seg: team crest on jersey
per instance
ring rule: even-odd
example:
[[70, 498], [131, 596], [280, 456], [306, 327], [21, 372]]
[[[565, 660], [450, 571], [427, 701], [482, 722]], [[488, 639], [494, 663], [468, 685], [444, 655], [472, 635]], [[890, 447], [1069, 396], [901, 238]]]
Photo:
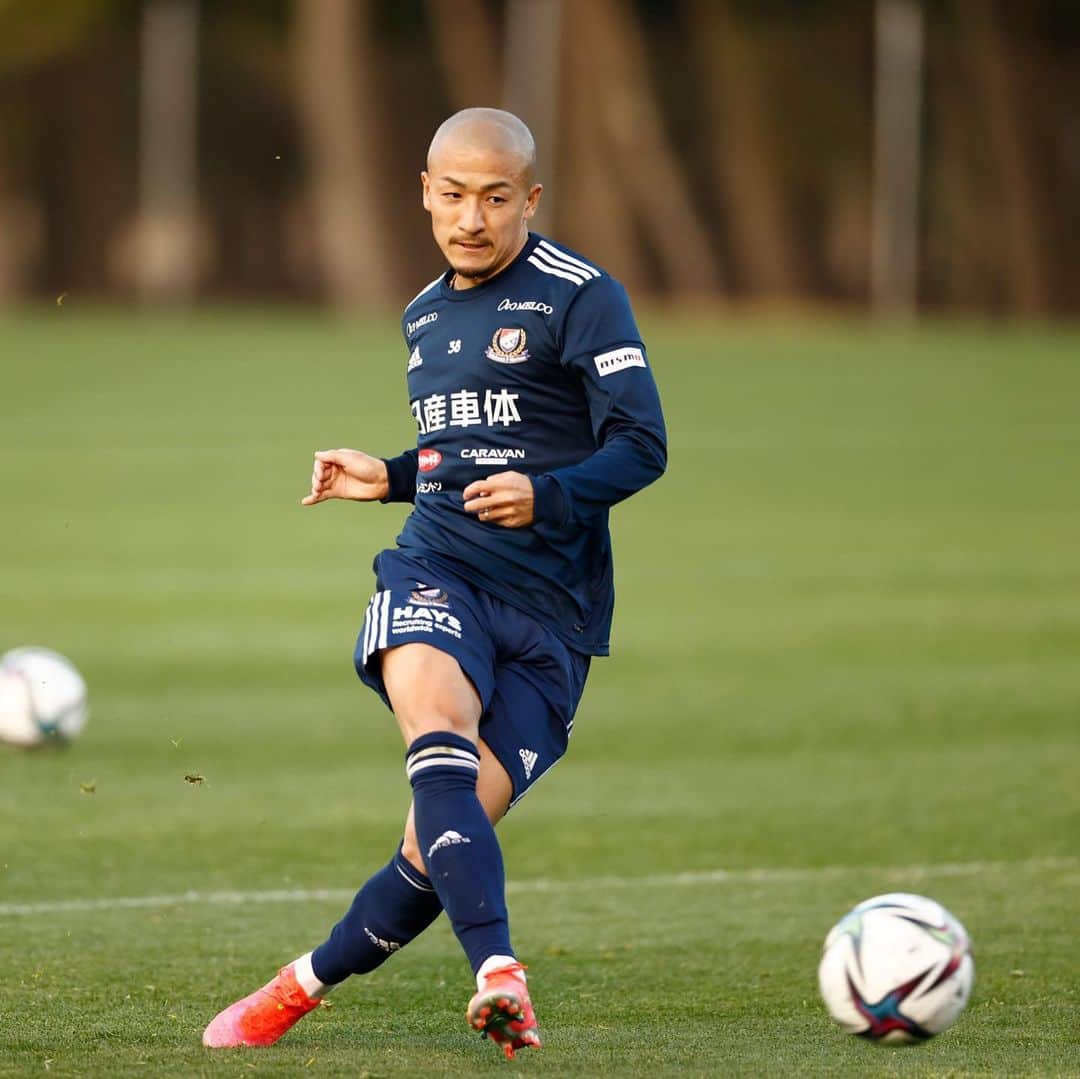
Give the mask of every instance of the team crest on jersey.
[[449, 607], [449, 595], [440, 588], [427, 586], [421, 582], [417, 582], [417, 587], [410, 592], [409, 603], [419, 606]]
[[491, 346], [486, 350], [485, 355], [494, 362], [505, 364], [515, 364], [523, 362], [529, 359], [529, 353], [526, 347], [526, 334], [525, 329], [518, 327], [500, 328], [493, 335]]

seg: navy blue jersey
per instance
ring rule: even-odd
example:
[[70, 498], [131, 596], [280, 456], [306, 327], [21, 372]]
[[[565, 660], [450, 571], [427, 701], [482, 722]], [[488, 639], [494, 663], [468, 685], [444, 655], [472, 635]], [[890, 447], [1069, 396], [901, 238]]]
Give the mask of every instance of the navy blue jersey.
[[[389, 460], [390, 500], [416, 503], [396, 542], [402, 550], [452, 572], [531, 615], [577, 652], [607, 655], [614, 596], [608, 508], [654, 481], [666, 467], [666, 434], [658, 393], [625, 291], [616, 280], [572, 251], [532, 233], [522, 251], [503, 271], [477, 287], [454, 291], [449, 270], [425, 289], [406, 307], [402, 324], [408, 350], [407, 372], [410, 406], [418, 428], [417, 448]], [[534, 524], [511, 530], [464, 512], [462, 490], [470, 483], [505, 470], [530, 475], [535, 493]]]

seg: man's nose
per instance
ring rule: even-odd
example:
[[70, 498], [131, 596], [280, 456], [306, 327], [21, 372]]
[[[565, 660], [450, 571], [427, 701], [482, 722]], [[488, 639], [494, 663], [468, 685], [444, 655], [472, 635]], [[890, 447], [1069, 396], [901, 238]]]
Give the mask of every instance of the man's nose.
[[474, 234], [482, 231], [484, 224], [482, 210], [478, 200], [465, 200], [460, 221], [461, 228]]

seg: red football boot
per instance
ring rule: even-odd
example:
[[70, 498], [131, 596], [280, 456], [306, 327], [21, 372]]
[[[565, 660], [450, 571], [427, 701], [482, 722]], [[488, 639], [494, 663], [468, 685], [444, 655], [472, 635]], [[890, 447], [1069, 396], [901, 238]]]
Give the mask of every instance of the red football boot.
[[245, 1046], [269, 1046], [276, 1042], [301, 1018], [320, 1004], [320, 998], [310, 998], [298, 983], [291, 963], [279, 970], [278, 975], [263, 987], [220, 1012], [207, 1027], [203, 1034], [203, 1045], [214, 1048]]
[[527, 1047], [539, 1048], [541, 1044], [535, 1016], [524, 979], [517, 974], [526, 968], [518, 962], [492, 970], [485, 975], [483, 987], [473, 996], [468, 1006], [467, 1017], [471, 1026], [501, 1046], [507, 1059], [514, 1059], [516, 1050]]

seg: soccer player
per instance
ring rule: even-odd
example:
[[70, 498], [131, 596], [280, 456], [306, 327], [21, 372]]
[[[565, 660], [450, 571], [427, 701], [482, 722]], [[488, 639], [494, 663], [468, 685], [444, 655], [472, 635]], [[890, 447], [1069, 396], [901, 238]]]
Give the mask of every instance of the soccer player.
[[402, 842], [386, 866], [369, 878], [323, 944], [288, 964], [266, 986], [223, 1010], [207, 1027], [202, 1042], [211, 1047], [271, 1044], [349, 975], [369, 973], [423, 931], [444, 909], [477, 979], [467, 1021], [502, 1046], [506, 1055], [541, 1044], [522, 966], [510, 942], [501, 852], [493, 826], [565, 752], [592, 655], [606, 655], [614, 598], [608, 508], [655, 480], [666, 467], [666, 436], [658, 394], [623, 286], [589, 260], [527, 229], [541, 196], [532, 135], [519, 118], [495, 109], [467, 109], [448, 118], [435, 133], [421, 177], [424, 206], [449, 269], [412, 299], [403, 315], [410, 406], [418, 428], [417, 446], [389, 460], [348, 449], [316, 452], [307, 506], [335, 499], [415, 503], [394, 548], [375, 558], [376, 585], [356, 645], [358, 675], [392, 709], [404, 738], [412, 798]]

